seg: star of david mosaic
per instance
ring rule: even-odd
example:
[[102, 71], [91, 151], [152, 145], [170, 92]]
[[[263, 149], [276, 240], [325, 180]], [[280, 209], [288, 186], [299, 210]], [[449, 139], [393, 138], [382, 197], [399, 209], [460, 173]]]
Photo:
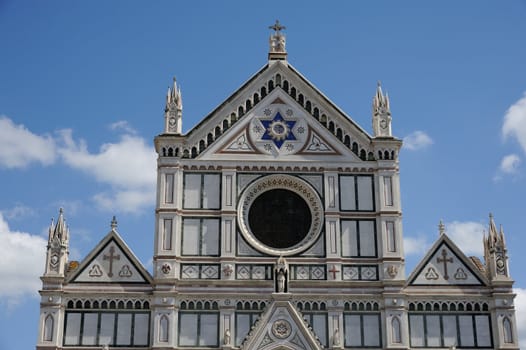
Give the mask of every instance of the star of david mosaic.
[[282, 145], [287, 141], [296, 140], [296, 138], [292, 131], [297, 121], [287, 120], [284, 119], [278, 111], [272, 120], [260, 120], [265, 129], [265, 132], [261, 138], [263, 140], [271, 140], [278, 149], [281, 149]]

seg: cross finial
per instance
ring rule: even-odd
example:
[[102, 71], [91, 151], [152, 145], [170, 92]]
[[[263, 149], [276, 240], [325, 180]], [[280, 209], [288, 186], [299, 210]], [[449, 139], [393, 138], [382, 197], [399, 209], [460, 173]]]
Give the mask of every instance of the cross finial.
[[439, 230], [439, 234], [441, 235], [445, 234], [445, 226], [442, 220], [443, 219], [441, 219], [438, 226]]
[[117, 227], [117, 223], [116, 216], [114, 215], [110, 224], [112, 230], [116, 229]]
[[274, 30], [276, 35], [280, 34], [280, 31], [284, 29], [286, 29], [286, 27], [281, 25], [279, 21], [280, 20], [276, 20], [275, 24], [271, 26], [269, 26], [269, 29], [273, 29]]

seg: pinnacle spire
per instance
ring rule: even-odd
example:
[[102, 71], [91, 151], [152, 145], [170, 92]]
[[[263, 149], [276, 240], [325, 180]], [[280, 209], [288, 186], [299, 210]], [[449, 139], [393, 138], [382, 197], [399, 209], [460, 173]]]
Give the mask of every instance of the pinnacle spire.
[[111, 229], [114, 230], [117, 228], [117, 223], [116, 216], [114, 215], [110, 224]]
[[166, 97], [165, 118], [165, 133], [176, 134], [181, 134], [182, 128], [182, 111], [183, 107], [182, 102], [182, 96], [180, 86], [178, 86], [177, 81], [175, 77], [173, 77], [173, 86], [168, 88]]
[[441, 219], [438, 226], [439, 231], [439, 235], [441, 235], [445, 234], [445, 226], [442, 219]]
[[373, 125], [374, 136], [377, 137], [391, 137], [391, 116], [389, 99], [388, 95], [383, 93], [380, 80], [378, 81], [376, 91], [374, 96], [372, 105]]

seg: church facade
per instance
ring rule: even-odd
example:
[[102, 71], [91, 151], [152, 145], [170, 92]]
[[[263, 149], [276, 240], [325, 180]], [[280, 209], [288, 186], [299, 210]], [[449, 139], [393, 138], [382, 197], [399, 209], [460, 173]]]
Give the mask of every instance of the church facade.
[[440, 225], [438, 238], [412, 273], [406, 275], [403, 250], [398, 157], [402, 141], [392, 136], [389, 99], [378, 84], [372, 107], [372, 135], [365, 131], [325, 96], [288, 62], [283, 28], [277, 21], [270, 39], [268, 62], [235, 92], [186, 134], [182, 134], [182, 97], [176, 82], [168, 91], [162, 133], [155, 138], [155, 148], [158, 153], [153, 272], [147, 271], [118, 233], [115, 219], [109, 232], [82, 262], [68, 261], [69, 233], [62, 210], [50, 227], [45, 270], [42, 281], [37, 349], [224, 349], [271, 350], [460, 348], [465, 349], [519, 349], [511, 278], [504, 235], [490, 215], [487, 236], [484, 240], [484, 261], [464, 255]]

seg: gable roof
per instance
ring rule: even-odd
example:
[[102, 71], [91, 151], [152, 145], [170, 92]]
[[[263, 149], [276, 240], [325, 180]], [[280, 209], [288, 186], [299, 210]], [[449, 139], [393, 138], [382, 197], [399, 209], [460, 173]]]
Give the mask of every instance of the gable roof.
[[[239, 121], [244, 119], [255, 107], [263, 103], [270, 103], [267, 99], [274, 89], [279, 89], [295, 100], [299, 107], [319, 123], [320, 128], [324, 128], [332, 134], [344, 145], [364, 160], [375, 158], [372, 142], [373, 138], [340, 109], [328, 98], [286, 61], [275, 61], [265, 65], [203, 119], [184, 135], [162, 134], [156, 138], [156, 144], [160, 138], [175, 137], [181, 142], [180, 154], [184, 154], [183, 158], [196, 158], [206, 149], [223, 137], [229, 128]], [[394, 141], [393, 149], [401, 147], [401, 141], [394, 138], [382, 138], [382, 141]]]
[[85, 258], [71, 275], [67, 277], [67, 283], [128, 283], [151, 284], [154, 282], [152, 277], [125, 243], [115, 229], [112, 229]]
[[445, 233], [441, 233], [439, 238], [433, 245], [408, 278], [407, 282], [407, 286], [459, 286], [488, 285], [488, 281], [471, 259], [467, 257], [449, 237]]
[[265, 312], [260, 317], [241, 345], [239, 349], [250, 349], [265, 350], [273, 348], [281, 347], [293, 350], [302, 350], [307, 349], [318, 350], [322, 350], [323, 347], [312, 330], [307, 325], [300, 313], [289, 301], [284, 300], [289, 297], [285, 294], [275, 296], [277, 300], [273, 301]]

